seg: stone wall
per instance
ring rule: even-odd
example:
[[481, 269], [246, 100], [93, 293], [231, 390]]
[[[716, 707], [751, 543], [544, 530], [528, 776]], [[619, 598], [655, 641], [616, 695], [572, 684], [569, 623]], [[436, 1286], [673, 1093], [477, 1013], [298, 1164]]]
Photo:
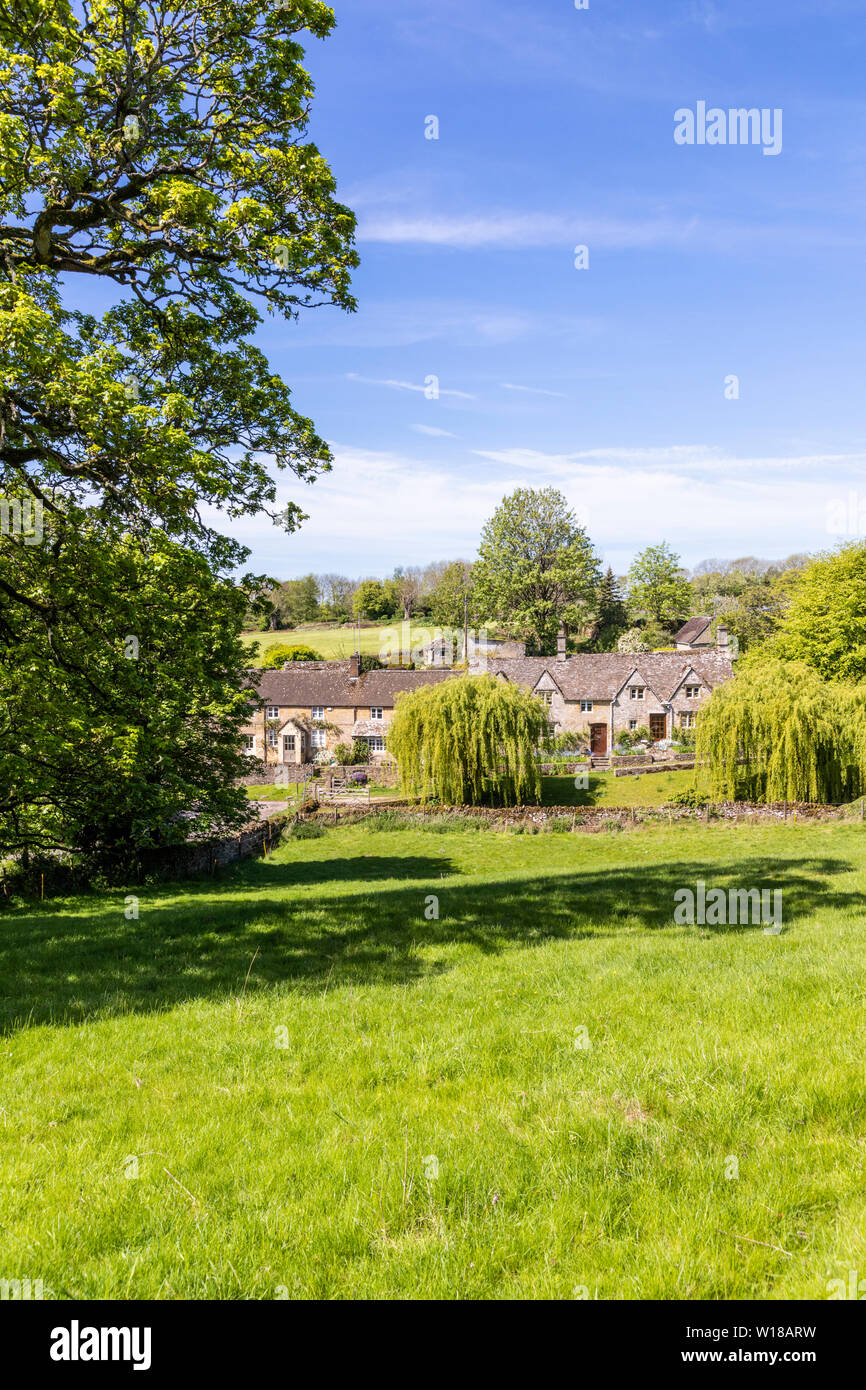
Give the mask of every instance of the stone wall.
[[351, 777], [358, 773], [366, 773], [369, 780], [386, 787], [397, 787], [399, 780], [396, 762], [387, 758], [368, 763], [348, 766], [333, 764], [289, 764], [271, 763], [267, 767], [256, 759], [258, 767], [242, 779], [242, 786], [280, 785], [295, 786], [313, 778], [324, 783], [333, 775]]
[[[532, 833], [543, 831], [558, 823], [557, 828], [588, 832], [640, 824], [671, 824], [684, 821], [775, 822], [786, 820], [840, 820], [851, 817], [851, 808], [802, 803], [790, 804], [731, 803], [725, 802], [699, 808], [676, 806], [610, 808], [590, 806], [578, 807], [570, 806], [494, 808], [476, 807], [407, 806], [393, 812], [401, 818], [465, 821], [480, 821], [496, 830], [522, 828]], [[337, 817], [332, 807], [311, 812], [308, 818], [326, 823], [348, 824], [391, 812], [391, 808], [378, 808], [374, 806], [340, 810]]]

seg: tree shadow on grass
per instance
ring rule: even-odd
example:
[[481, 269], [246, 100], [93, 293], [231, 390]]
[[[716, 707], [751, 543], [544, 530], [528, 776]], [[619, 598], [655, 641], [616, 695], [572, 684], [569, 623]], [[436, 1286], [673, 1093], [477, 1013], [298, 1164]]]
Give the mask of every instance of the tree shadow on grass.
[[[43, 912], [18, 913], [0, 921], [1, 1030], [52, 1022], [76, 1023], [111, 1014], [162, 1010], [189, 1000], [238, 996], [246, 983], [246, 993], [288, 983], [302, 990], [377, 984], [404, 985], [451, 967], [434, 950], [458, 944], [487, 955], [552, 940], [612, 936], [623, 929], [652, 930], [673, 926], [675, 890], [704, 881], [708, 887], [782, 889], [784, 926], [789, 929], [818, 910], [840, 910], [860, 902], [857, 892], [834, 890], [832, 880], [855, 866], [838, 858], [814, 857], [781, 864], [770, 858], [751, 859], [727, 869], [716, 862], [693, 861], [558, 873], [461, 880], [447, 856], [403, 857], [397, 855], [296, 862], [255, 861], [208, 879], [139, 892], [139, 919], [126, 921], [122, 893], [110, 907], [104, 898], [80, 901], [78, 916], [65, 904]], [[761, 931], [760, 925], [710, 927], [715, 932]], [[337, 891], [308, 894], [303, 889], [328, 882]], [[342, 886], [368, 880], [372, 887], [351, 892]], [[429, 918], [432, 894], [438, 899], [438, 918]]]

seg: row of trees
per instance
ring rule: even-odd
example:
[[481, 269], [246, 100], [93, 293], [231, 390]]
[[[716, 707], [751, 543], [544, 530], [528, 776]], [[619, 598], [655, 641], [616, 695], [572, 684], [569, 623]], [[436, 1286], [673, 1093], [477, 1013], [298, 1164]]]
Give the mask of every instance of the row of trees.
[[557, 489], [518, 489], [504, 499], [483, 529], [475, 561], [434, 562], [424, 567], [397, 569], [390, 578], [353, 581], [339, 574], [310, 575], [276, 584], [261, 595], [255, 617], [260, 627], [290, 628], [302, 623], [360, 617], [378, 623], [419, 617], [440, 627], [461, 628], [465, 617], [473, 628], [495, 625], [541, 654], [551, 650], [561, 621], [568, 623], [574, 646], [581, 650], [638, 652], [665, 646], [686, 618], [700, 613], [726, 623], [743, 648], [768, 636], [786, 603], [790, 586], [807, 557], [795, 556], [777, 566], [751, 557], [731, 562], [706, 561], [688, 575], [678, 555], [664, 542], [648, 546], [638, 554], [624, 577], [603, 569], [589, 536]]

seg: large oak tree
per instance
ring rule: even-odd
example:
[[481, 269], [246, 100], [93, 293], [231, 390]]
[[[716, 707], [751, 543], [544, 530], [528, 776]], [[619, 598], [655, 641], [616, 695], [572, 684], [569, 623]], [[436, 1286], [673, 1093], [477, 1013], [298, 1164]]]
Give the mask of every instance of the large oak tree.
[[[304, 515], [296, 504], [279, 507], [274, 466], [309, 482], [330, 463], [328, 449], [253, 339], [265, 313], [290, 318], [319, 303], [352, 309], [353, 217], [336, 199], [332, 171], [306, 134], [312, 91], [297, 36], [326, 37], [333, 24], [332, 10], [315, 0], [282, 0], [278, 6], [242, 0], [196, 0], [195, 4], [109, 0], [7, 0], [0, 21], [0, 478], [5, 496], [43, 507], [45, 540], [25, 556], [22, 536], [0, 539], [0, 671], [6, 684], [23, 680], [32, 711], [56, 673], [71, 702], [52, 707], [53, 729], [78, 748], [96, 786], [116, 787], [117, 763], [98, 754], [107, 687], [92, 672], [129, 632], [147, 635], [151, 608], [130, 612], [130, 594], [117, 590], [116, 548], [134, 547], [141, 580], [130, 593], [150, 593], [157, 558], [166, 548], [183, 574], [182, 591], [199, 582], [199, 602], [211, 604], [235, 641], [242, 615], [220, 579], [246, 560], [244, 547], [219, 534], [214, 508], [230, 518], [265, 512], [291, 531]], [[234, 703], [239, 647], [219, 663], [221, 726], [236, 732], [242, 713]], [[59, 773], [52, 797], [52, 836], [73, 846], [83, 838], [77, 804], [68, 799], [69, 825], [57, 833], [65, 796]], [[12, 704], [4, 721], [4, 772], [14, 777], [21, 741]], [[170, 649], [153, 647], [148, 655], [158, 687], [171, 690]], [[166, 742], [159, 765], [165, 778], [186, 778], [184, 740], [178, 740], [175, 765]], [[214, 794], [211, 806], [232, 820], [241, 804]], [[145, 841], [168, 822], [148, 823], [146, 811], [134, 821]], [[139, 760], [127, 758], [122, 775], [133, 783], [141, 776]], [[204, 570], [182, 562], [177, 545], [204, 559]], [[18, 840], [0, 810], [0, 839]], [[27, 662], [19, 649], [24, 620], [29, 624]], [[37, 750], [40, 740], [30, 720], [27, 747]], [[262, 587], [252, 581], [242, 588], [247, 601]], [[98, 622], [90, 599], [99, 593]]]

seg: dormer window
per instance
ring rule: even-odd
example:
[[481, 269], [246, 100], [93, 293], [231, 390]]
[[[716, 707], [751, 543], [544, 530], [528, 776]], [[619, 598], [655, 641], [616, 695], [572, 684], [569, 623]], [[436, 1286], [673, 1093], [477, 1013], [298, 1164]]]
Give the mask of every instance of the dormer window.
[[552, 703], [553, 692], [549, 690], [537, 690], [535, 693], [537, 697], [545, 706], [550, 707]]
[[685, 694], [686, 698], [698, 698], [700, 693], [700, 685], [686, 685], [685, 690]]
[[638, 700], [644, 700], [645, 686], [631, 686], [629, 689], [629, 695], [631, 699]]

